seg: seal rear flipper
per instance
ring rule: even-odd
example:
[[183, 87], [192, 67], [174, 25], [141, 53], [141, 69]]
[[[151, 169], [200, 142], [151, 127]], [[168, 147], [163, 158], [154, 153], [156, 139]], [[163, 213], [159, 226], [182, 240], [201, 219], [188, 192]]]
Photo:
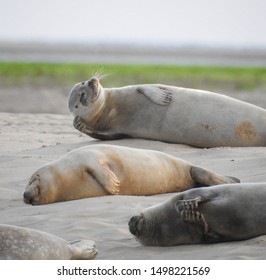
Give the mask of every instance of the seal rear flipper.
[[239, 183], [240, 181], [238, 178], [222, 176], [213, 172], [200, 167], [194, 166], [192, 166], [190, 170], [190, 173], [192, 178], [198, 187], [199, 186], [209, 186], [222, 184]]
[[172, 94], [167, 88], [163, 86], [149, 85], [145, 85], [144, 87], [140, 86], [137, 88], [137, 92], [144, 95], [150, 100], [156, 104], [164, 106], [166, 106], [170, 104], [172, 100]]

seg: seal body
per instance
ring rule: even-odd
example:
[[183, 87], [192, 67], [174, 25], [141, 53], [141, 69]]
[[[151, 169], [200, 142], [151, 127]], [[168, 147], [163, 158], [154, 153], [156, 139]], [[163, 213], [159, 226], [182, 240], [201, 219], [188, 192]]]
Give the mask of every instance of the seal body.
[[198, 147], [241, 146], [266, 146], [266, 110], [256, 106], [223, 95], [205, 91], [155, 84], [135, 85], [117, 88], [103, 88], [97, 78], [93, 77], [88, 81], [76, 84], [71, 91], [68, 103], [69, 109], [74, 117], [74, 125], [76, 129], [94, 138], [102, 140], [118, 139], [126, 137], [135, 138], [142, 138], [167, 142], [187, 144]]
[[192, 165], [188, 162], [184, 161], [161, 152], [108, 145], [93, 145], [74, 150], [59, 159], [40, 168], [33, 174], [24, 193], [24, 202], [32, 204], [42, 204], [83, 198], [117, 194], [124, 195], [150, 195], [169, 192], [176, 192], [197, 186], [239, 182], [236, 178], [222, 176], [211, 171]]
[[48, 260], [65, 259], [63, 260], [72, 259], [92, 259], [96, 256], [98, 252], [93, 241], [89, 240], [80, 240], [69, 242], [54, 235], [39, 231], [21, 227], [1, 224], [0, 227], [0, 260]]
[[188, 190], [178, 194], [167, 201], [163, 203], [143, 210], [140, 215], [132, 217], [129, 222], [129, 229], [131, 233], [135, 235], [140, 243], [144, 245], [161, 246], [168, 246], [185, 244], [208, 243], [243, 240], [266, 234], [266, 207], [265, 203], [266, 195], [266, 183], [250, 184], [222, 185]]

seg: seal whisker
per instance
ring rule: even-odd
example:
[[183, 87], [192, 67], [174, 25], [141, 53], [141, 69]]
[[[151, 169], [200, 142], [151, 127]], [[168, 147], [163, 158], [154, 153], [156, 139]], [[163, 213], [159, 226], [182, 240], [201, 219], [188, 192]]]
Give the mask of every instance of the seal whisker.
[[99, 69], [98, 69], [93, 76], [97, 78], [99, 80], [101, 80], [105, 78], [110, 75], [112, 74], [104, 74], [104, 72], [103, 67]]
[[103, 75], [103, 67], [102, 67], [96, 71], [94, 75], [94, 76], [100, 80], [102, 75]]

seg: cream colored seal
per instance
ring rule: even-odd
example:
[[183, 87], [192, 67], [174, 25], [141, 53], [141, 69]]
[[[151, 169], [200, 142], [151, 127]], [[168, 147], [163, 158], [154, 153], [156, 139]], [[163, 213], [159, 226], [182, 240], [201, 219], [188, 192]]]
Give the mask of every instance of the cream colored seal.
[[158, 151], [147, 150], [99, 144], [80, 148], [72, 151], [61, 158], [46, 165], [38, 169], [31, 177], [24, 193], [24, 201], [34, 205], [92, 197], [108, 195], [151, 195], [170, 192], [178, 192], [192, 187], [212, 185], [226, 183], [239, 182], [238, 179], [221, 176], [211, 171], [190, 164], [190, 163]]
[[21, 227], [1, 224], [0, 227], [0, 259], [3, 260], [68, 260], [72, 259], [87, 260], [95, 258], [98, 252], [94, 242], [90, 240], [79, 240], [71, 242], [67, 242], [67, 241], [54, 235], [44, 232]]
[[97, 77], [92, 77], [87, 81], [76, 84], [70, 92], [68, 103], [69, 109], [74, 117], [74, 127], [80, 131], [96, 139], [105, 140], [124, 138], [140, 138], [192, 145], [197, 147], [244, 146], [266, 146], [266, 110], [261, 108], [223, 95], [205, 91], [157, 84], [135, 85], [116, 88], [103, 88]]
[[211, 243], [249, 239], [255, 237], [266, 234], [266, 183], [245, 183], [247, 184], [223, 185], [187, 190], [174, 196], [168, 200], [160, 204], [145, 209], [138, 215], [132, 217], [129, 221], [129, 230], [137, 239], [141, 244], [149, 246], [169, 246], [186, 244], [207, 243]]

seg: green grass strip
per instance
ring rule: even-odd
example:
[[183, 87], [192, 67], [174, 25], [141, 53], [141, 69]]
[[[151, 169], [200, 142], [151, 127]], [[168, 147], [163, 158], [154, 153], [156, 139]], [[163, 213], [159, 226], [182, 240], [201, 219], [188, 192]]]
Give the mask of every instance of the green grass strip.
[[185, 87], [204, 88], [221, 88], [237, 90], [253, 90], [258, 88], [262, 90], [266, 90], [266, 68], [246, 67], [234, 67], [190, 66], [144, 65], [120, 65], [81, 64], [73, 64], [33, 63], [22, 63], [0, 62], [0, 82], [3, 86], [22, 85], [62, 85], [69, 86], [81, 81], [86, 80], [99, 70], [102, 69], [104, 74], [110, 74], [101, 82], [105, 87], [122, 86], [131, 84], [154, 83], [160, 83]]

